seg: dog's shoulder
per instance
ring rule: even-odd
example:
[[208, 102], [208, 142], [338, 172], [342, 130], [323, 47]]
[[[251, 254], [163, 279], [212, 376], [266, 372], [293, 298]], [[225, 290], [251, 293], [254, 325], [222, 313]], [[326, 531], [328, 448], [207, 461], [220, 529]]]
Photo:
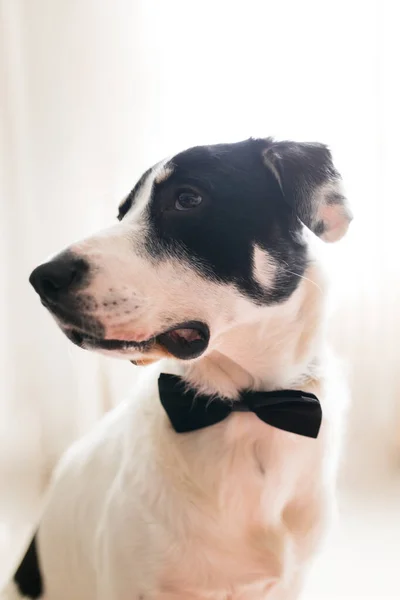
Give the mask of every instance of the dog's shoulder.
[[161, 371], [159, 364], [147, 368], [141, 372], [137, 369], [127, 396], [114, 408], [108, 413], [88, 432], [81, 438], [72, 444], [62, 457], [55, 472], [54, 479], [56, 481], [73, 471], [92, 470], [98, 468], [102, 470], [102, 477], [106, 476], [108, 466], [114, 472], [114, 461], [119, 461], [123, 452], [132, 452], [137, 451], [136, 446], [140, 446], [143, 438], [150, 435], [155, 422], [163, 413], [158, 394], [158, 378]]
[[[47, 568], [48, 584], [52, 585], [52, 571], [58, 571], [62, 564], [68, 565], [86, 561], [87, 556], [95, 555], [99, 540], [110, 531], [105, 524], [108, 518], [115, 518], [116, 512], [126, 516], [129, 510], [132, 515], [141, 515], [145, 509], [140, 491], [151, 479], [151, 474], [156, 468], [155, 452], [158, 445], [152, 443], [159, 431], [159, 423], [165, 416], [158, 398], [158, 370], [148, 367], [133, 383], [129, 396], [106, 415], [85, 435], [68, 449], [61, 459], [54, 473], [46, 507], [38, 532], [40, 556]], [[66, 569], [62, 576], [66, 580], [74, 575]], [[54, 554], [54, 539], [58, 539], [57, 556]], [[92, 577], [88, 571], [84, 577]]]

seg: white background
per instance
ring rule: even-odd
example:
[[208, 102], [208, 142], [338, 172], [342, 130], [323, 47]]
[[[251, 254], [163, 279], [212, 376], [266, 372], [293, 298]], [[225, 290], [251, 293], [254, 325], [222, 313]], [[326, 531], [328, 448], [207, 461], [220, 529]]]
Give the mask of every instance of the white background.
[[0, 579], [7, 578], [35, 524], [50, 472], [62, 450], [122, 397], [136, 376], [133, 366], [104, 360], [73, 348], [52, 323], [27, 283], [30, 270], [48, 255], [115, 218], [117, 204], [148, 165], [188, 145], [206, 142], [234, 141], [252, 135], [325, 142], [331, 145], [356, 217], [347, 240], [326, 251], [334, 275], [332, 339], [347, 363], [354, 398], [341, 477], [342, 520], [315, 571], [306, 598], [399, 598], [400, 530], [400, 367], [398, 358], [400, 282], [398, 252], [400, 205], [398, 182], [399, 96], [398, 2], [394, 0], [213, 1], [171, 0], [0, 0], [0, 521]]

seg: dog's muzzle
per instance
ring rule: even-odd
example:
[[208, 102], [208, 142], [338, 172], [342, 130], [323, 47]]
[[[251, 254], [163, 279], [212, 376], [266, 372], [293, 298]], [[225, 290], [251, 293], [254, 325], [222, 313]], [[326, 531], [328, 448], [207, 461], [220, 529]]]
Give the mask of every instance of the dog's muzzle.
[[89, 265], [84, 259], [69, 252], [65, 252], [54, 259], [37, 267], [32, 273], [29, 280], [40, 297], [43, 305], [56, 317], [63, 332], [73, 343], [84, 349], [115, 352], [130, 359], [133, 352], [145, 353], [156, 350], [182, 360], [194, 359], [202, 355], [209, 345], [210, 333], [208, 325], [200, 321], [187, 321], [178, 323], [164, 331], [154, 334], [151, 338], [141, 341], [130, 340], [107, 339], [105, 328], [101, 321], [94, 315], [82, 310], [79, 292], [89, 284], [90, 276], [90, 270]]

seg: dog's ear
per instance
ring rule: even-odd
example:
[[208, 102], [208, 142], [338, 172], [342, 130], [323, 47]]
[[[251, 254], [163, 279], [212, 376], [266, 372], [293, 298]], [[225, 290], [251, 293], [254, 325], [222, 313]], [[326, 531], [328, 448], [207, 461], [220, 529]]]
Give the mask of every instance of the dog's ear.
[[325, 241], [332, 242], [339, 240], [346, 232], [352, 217], [341, 189], [341, 177], [333, 165], [330, 151], [325, 145], [316, 143], [278, 142], [268, 141], [268, 146], [264, 153], [264, 161], [277, 179], [282, 190], [286, 202], [293, 208], [300, 219], [308, 228]]

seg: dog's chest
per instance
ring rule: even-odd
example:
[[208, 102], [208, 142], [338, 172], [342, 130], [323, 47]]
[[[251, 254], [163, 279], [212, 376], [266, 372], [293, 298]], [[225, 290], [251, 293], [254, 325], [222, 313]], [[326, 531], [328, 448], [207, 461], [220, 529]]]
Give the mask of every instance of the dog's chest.
[[[118, 420], [125, 426], [111, 431], [106, 452], [103, 440], [97, 452], [89, 443], [85, 461], [79, 453], [79, 464], [72, 457], [65, 465], [42, 535], [43, 563], [49, 576], [47, 584], [60, 599], [66, 597], [129, 600], [140, 598], [163, 600], [221, 600], [274, 599], [272, 588], [277, 581], [287, 580], [295, 570], [299, 554], [305, 551], [310, 533], [320, 521], [318, 511], [321, 503], [315, 491], [321, 483], [322, 438], [311, 440], [275, 429], [263, 423], [254, 414], [234, 414], [220, 424], [186, 435], [176, 435], [166, 424], [165, 414], [159, 413], [150, 426], [148, 415], [142, 420], [134, 419], [136, 436], [131, 436], [125, 420]], [[52, 551], [55, 523], [64, 535], [63, 553]], [[75, 483], [78, 474], [82, 486], [90, 479], [92, 493], [82, 502], [81, 487], [70, 485], [71, 477]], [[86, 569], [70, 572], [63, 564], [86, 564]], [[59, 577], [52, 577], [52, 572], [64, 574], [62, 583], [69, 594], [61, 595]], [[101, 595], [88, 596], [87, 589], [103, 590]], [[77, 572], [85, 576], [78, 586]], [[59, 506], [64, 507], [61, 520]], [[80, 536], [70, 534], [79, 530]]]
[[313, 441], [272, 428], [251, 414], [235, 414], [219, 428], [212, 428], [191, 439], [187, 436], [180, 449], [186, 460], [187, 469], [171, 496], [170, 501], [175, 507], [166, 538], [164, 563], [159, 574], [158, 587], [161, 592], [177, 594], [183, 593], [183, 597], [248, 599], [267, 598], [266, 594], [296, 561], [297, 547], [292, 538], [300, 532], [310, 510], [316, 515], [314, 500], [310, 500], [308, 508], [304, 511], [304, 503], [300, 502], [297, 516], [300, 521], [286, 519], [286, 511], [294, 501], [297, 492], [306, 489], [312, 499], [312, 481], [301, 482], [302, 472], [313, 468], [310, 451]]

